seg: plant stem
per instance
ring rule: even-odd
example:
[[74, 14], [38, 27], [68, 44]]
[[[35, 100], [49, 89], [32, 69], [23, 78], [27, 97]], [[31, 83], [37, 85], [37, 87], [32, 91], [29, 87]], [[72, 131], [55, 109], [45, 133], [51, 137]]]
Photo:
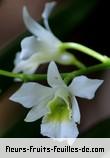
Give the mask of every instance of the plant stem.
[[73, 49], [81, 52], [94, 58], [102, 62], [106, 62], [109, 58], [106, 56], [102, 55], [99, 53], [87, 47], [77, 43], [71, 42], [68, 42], [64, 43], [60, 45], [60, 49], [63, 51], [66, 49]]
[[92, 66], [89, 67], [85, 69], [81, 69], [73, 72], [68, 73], [66, 77], [65, 76], [64, 80], [67, 85], [74, 77], [86, 74], [90, 74], [91, 73], [100, 71], [108, 69], [110, 69], [110, 61], [107, 61], [109, 62], [99, 64]]
[[41, 80], [46, 80], [47, 75], [45, 74], [30, 74], [32, 75], [21, 73], [17, 73], [9, 72], [4, 70], [0, 70], [0, 75], [12, 78], [16, 78], [20, 79], [24, 81], [28, 81]]
[[74, 59], [71, 63], [71, 64], [76, 66], [77, 68], [82, 69], [87, 67], [75, 57], [74, 58]]
[[[82, 69], [67, 73], [61, 73], [62, 78], [64, 78], [64, 80], [66, 83], [67, 84], [75, 77], [80, 75], [94, 73], [92, 72], [97, 72], [102, 70], [109, 69], [110, 67], [110, 60], [105, 63], [98, 64], [93, 66], [87, 67], [89, 68]], [[32, 81], [45, 80], [47, 79], [47, 75], [45, 74], [30, 74], [32, 75], [28, 74], [18, 73], [9, 72], [4, 70], [0, 70], [0, 75], [13, 78], [18, 78], [24, 81]]]

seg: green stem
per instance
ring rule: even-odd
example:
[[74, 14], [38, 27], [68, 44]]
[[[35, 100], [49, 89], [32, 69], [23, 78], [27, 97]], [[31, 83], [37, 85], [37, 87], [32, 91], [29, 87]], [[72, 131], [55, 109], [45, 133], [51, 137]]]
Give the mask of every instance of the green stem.
[[60, 45], [60, 49], [63, 51], [66, 49], [73, 49], [81, 52], [94, 58], [102, 62], [106, 62], [109, 58], [106, 56], [102, 55], [99, 53], [87, 47], [77, 43], [71, 42], [68, 42], [64, 43]]
[[66, 77], [65, 76], [64, 80], [67, 85], [73, 78], [77, 76], [83, 75], [86, 74], [84, 75], [89, 74], [95, 72], [102, 71], [103, 70], [110, 69], [110, 59], [109, 61], [105, 63], [99, 64], [92, 66], [89, 67], [85, 69], [81, 69], [73, 72], [68, 73]]
[[[97, 72], [102, 70], [109, 69], [110, 67], [110, 59], [108, 62], [99, 64], [92, 66], [89, 67], [84, 69], [77, 70], [73, 72], [65, 73], [61, 73], [62, 78], [64, 78], [64, 80], [66, 83], [67, 84], [75, 77], [80, 75], [94, 73], [92, 72]], [[45, 80], [47, 79], [47, 75], [45, 74], [32, 74], [30, 75], [21, 73], [17, 73], [9, 72], [4, 70], [0, 70], [0, 75], [13, 78], [18, 78], [24, 81], [32, 81]]]
[[9, 72], [4, 70], [0, 70], [0, 75], [12, 78], [16, 78], [20, 79], [24, 81], [33, 81], [42, 80], [46, 80], [47, 76], [46, 74], [40, 74], [36, 75], [38, 74], [34, 74], [28, 75], [30, 74], [17, 73]]
[[74, 56], [73, 62], [72, 60], [71, 64], [76, 66], [77, 68], [82, 69], [87, 67], [75, 57]]

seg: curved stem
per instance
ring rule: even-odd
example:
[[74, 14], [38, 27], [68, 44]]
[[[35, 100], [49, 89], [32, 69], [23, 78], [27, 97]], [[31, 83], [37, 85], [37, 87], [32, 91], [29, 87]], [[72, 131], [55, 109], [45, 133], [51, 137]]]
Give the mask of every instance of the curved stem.
[[109, 58], [106, 56], [102, 55], [99, 53], [87, 47], [77, 43], [71, 42], [68, 42], [64, 43], [60, 45], [60, 49], [64, 51], [66, 49], [73, 49], [79, 51], [92, 57], [102, 62], [106, 62]]

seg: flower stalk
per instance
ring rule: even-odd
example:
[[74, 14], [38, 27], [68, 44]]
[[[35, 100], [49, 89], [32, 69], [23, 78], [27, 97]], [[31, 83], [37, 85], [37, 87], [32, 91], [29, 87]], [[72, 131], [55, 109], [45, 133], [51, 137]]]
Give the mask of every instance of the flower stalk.
[[61, 48], [62, 52], [66, 49], [73, 49], [81, 52], [94, 58], [102, 62], [103, 63], [104, 63], [110, 58], [106, 57], [108, 56], [102, 55], [99, 53], [81, 44], [73, 42], [65, 42], [67, 43], [62, 43], [60, 46], [60, 50]]
[[[105, 70], [110, 68], [110, 58], [107, 62], [99, 64], [94, 65], [84, 69], [77, 70], [72, 72], [66, 73], [61, 73], [62, 78], [64, 78], [64, 81], [68, 84], [74, 77], [85, 74], [89, 74], [91, 73], [100, 71]], [[15, 73], [4, 70], [0, 70], [0, 75], [3, 76], [9, 77], [12, 78], [17, 78], [22, 80], [23, 81], [36, 81], [45, 80], [47, 79], [47, 75], [45, 74], [29, 74], [19, 73]]]

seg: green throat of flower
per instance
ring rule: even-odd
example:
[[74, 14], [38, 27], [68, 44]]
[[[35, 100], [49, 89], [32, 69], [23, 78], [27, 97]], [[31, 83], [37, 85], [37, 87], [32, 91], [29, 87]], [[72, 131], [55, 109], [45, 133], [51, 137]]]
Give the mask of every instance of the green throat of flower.
[[63, 122], [64, 120], [64, 122], [69, 120], [70, 119], [71, 111], [68, 107], [68, 106], [65, 101], [61, 98], [59, 97], [55, 97], [53, 100], [48, 103], [48, 106], [50, 110], [50, 112], [46, 117], [47, 121], [51, 122], [49, 121], [56, 122]]

